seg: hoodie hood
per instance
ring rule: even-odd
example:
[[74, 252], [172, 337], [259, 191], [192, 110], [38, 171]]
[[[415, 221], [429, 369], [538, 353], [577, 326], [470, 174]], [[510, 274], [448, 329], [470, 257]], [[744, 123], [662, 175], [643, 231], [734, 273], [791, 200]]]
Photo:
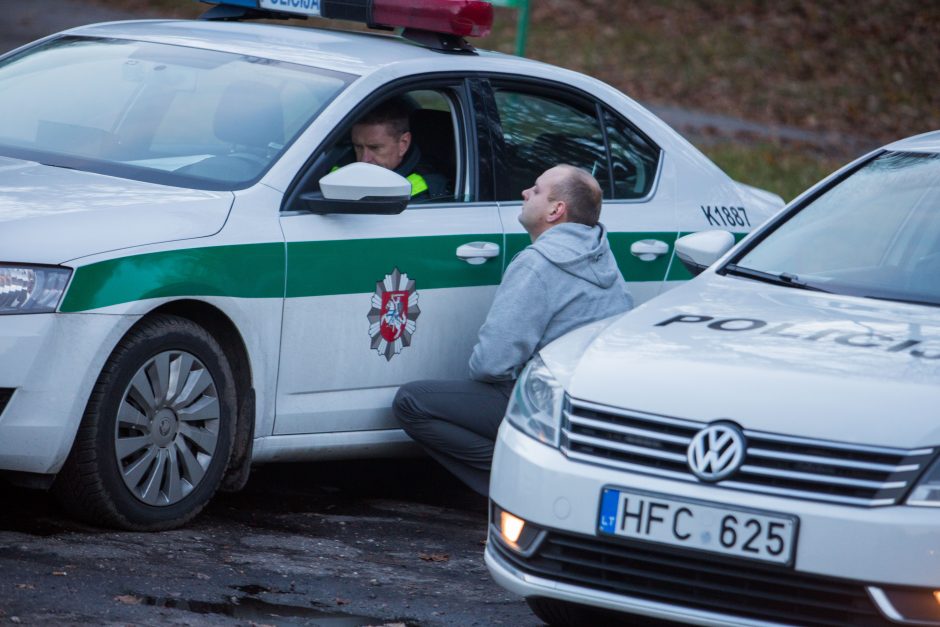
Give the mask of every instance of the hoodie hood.
[[620, 275], [607, 240], [605, 227], [599, 223], [593, 227], [576, 223], [564, 223], [546, 230], [530, 247], [558, 268], [569, 274], [599, 287], [608, 288], [620, 279]]
[[632, 306], [632, 298], [617, 268], [602, 226], [589, 227], [581, 224], [566, 223], [549, 228], [531, 245], [516, 255], [506, 270], [470, 360], [470, 377], [482, 381], [502, 381], [514, 379], [536, 351], [557, 338], [581, 326], [625, 311]]

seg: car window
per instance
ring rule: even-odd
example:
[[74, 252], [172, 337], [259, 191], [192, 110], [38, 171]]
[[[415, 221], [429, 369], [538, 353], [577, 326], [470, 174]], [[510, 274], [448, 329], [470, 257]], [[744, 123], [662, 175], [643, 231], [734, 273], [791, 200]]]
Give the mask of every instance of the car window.
[[631, 126], [609, 112], [605, 112], [607, 136], [610, 149], [613, 174], [613, 199], [637, 199], [646, 197], [652, 189], [658, 169], [660, 154], [660, 149], [641, 135]]
[[[364, 119], [368, 119], [374, 111], [391, 105], [406, 114], [408, 131], [411, 137], [410, 146], [395, 169], [401, 175], [407, 177], [418, 174], [427, 188], [425, 192], [416, 194], [410, 204], [429, 202], [462, 201], [470, 200], [464, 163], [466, 153], [461, 139], [457, 100], [449, 90], [419, 89], [381, 100], [351, 123], [340, 135], [338, 139], [315, 164], [310, 191], [319, 191], [318, 179], [333, 170], [356, 161], [357, 156], [352, 137], [354, 127]], [[361, 159], [369, 161], [369, 156], [362, 155]]]
[[148, 42], [71, 37], [62, 37], [29, 49], [0, 63], [0, 153], [57, 165], [182, 186], [210, 189], [235, 189], [256, 180], [285, 148], [352, 79], [348, 75], [236, 54]]
[[610, 198], [610, 188], [607, 153], [603, 133], [594, 110], [582, 110], [565, 102], [543, 96], [506, 89], [499, 89], [494, 93], [501, 127], [506, 171], [501, 174], [497, 200], [519, 200], [523, 190], [531, 186], [541, 173], [559, 163], [566, 163], [583, 168], [592, 173], [600, 184], [606, 198]]
[[737, 266], [777, 275], [788, 273], [801, 281], [832, 292], [891, 299], [940, 304], [940, 155], [888, 152], [872, 160], [807, 204], [795, 215], [780, 225], [737, 262]]

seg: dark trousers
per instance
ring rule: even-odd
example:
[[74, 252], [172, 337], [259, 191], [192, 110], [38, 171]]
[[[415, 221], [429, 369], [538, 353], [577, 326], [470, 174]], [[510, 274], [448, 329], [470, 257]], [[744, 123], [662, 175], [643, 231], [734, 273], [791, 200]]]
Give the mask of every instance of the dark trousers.
[[505, 412], [514, 381], [490, 384], [469, 380], [423, 380], [405, 384], [399, 389], [393, 404], [395, 414], [403, 429], [436, 460], [474, 490], [484, 496], [488, 496], [489, 476], [492, 456], [498, 429]]

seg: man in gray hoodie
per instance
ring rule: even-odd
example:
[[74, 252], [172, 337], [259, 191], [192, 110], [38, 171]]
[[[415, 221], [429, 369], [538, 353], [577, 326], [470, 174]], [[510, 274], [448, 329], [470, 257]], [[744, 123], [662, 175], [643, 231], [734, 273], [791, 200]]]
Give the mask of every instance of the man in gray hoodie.
[[488, 495], [489, 473], [496, 436], [515, 380], [527, 362], [546, 344], [580, 326], [630, 309], [633, 301], [620, 274], [599, 218], [602, 195], [598, 182], [586, 171], [565, 164], [548, 170], [537, 178], [534, 186], [524, 191], [519, 220], [530, 236], [533, 244], [517, 254], [508, 266], [469, 360], [470, 380], [449, 381], [435, 380], [411, 382], [401, 387], [394, 400], [393, 409], [404, 430], [434, 458], [481, 495]]

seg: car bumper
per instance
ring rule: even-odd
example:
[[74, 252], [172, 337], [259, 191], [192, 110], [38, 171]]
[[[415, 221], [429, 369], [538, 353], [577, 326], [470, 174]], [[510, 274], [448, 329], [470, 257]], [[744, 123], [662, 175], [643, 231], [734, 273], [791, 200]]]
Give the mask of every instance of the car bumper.
[[730, 615], [678, 607], [669, 604], [652, 602], [641, 598], [634, 598], [577, 585], [573, 585], [534, 575], [515, 568], [493, 548], [495, 540], [491, 537], [484, 555], [485, 561], [491, 575], [500, 586], [523, 597], [545, 597], [632, 614], [636, 614], [658, 619], [719, 627], [724, 626], [745, 626], [749, 627], [773, 625], [777, 623], [741, 619]]
[[137, 318], [129, 316], [85, 314], [0, 315], [0, 388], [10, 398], [0, 412], [0, 470], [45, 474], [57, 473], [68, 455], [92, 388], [105, 361], [116, 343]]
[[[732, 572], [741, 563], [741, 573], [752, 569], [771, 578], [779, 575], [781, 582], [808, 576], [817, 581], [835, 581], [855, 590], [860, 601], [878, 608], [879, 615], [903, 619], [908, 615], [897, 611], [883, 592], [902, 587], [914, 587], [932, 600], [931, 591], [940, 587], [940, 510], [911, 507], [860, 508], [769, 496], [624, 472], [598, 465], [571, 461], [556, 449], [541, 444], [504, 422], [498, 437], [494, 457], [490, 496], [494, 504], [553, 535], [592, 547], [596, 554], [631, 551], [629, 544], [607, 539], [596, 534], [601, 490], [606, 486], [617, 486], [682, 498], [798, 516], [799, 531], [793, 567], [770, 566], [699, 552], [687, 552], [694, 561], [724, 561]], [[767, 624], [775, 621], [682, 606], [682, 601], [662, 603], [661, 597], [615, 593], [616, 586], [592, 585], [590, 576], [570, 578], [551, 575], [551, 568], [528, 568], [529, 561], [522, 559], [498, 539], [498, 531], [491, 525], [486, 561], [495, 579], [506, 588], [524, 596], [545, 596], [633, 613], [703, 624]], [[639, 543], [640, 550], [660, 548], [649, 543]], [[936, 617], [940, 621], [940, 605], [936, 605]]]

